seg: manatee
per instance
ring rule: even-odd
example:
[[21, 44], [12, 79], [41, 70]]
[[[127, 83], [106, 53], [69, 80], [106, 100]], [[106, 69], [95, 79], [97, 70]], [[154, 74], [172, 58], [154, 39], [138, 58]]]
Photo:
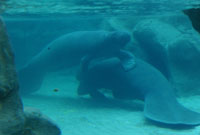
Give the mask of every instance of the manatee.
[[42, 51], [30, 60], [23, 68], [19, 70], [18, 74], [19, 76], [20, 90], [22, 94], [28, 94], [33, 92], [39, 89], [44, 77], [47, 72], [58, 71], [56, 70], [68, 68], [80, 64], [82, 58], [83, 67], [87, 67], [87, 63], [93, 58], [100, 57], [109, 57], [113, 55], [118, 57], [121, 59], [121, 63], [125, 70], [129, 71], [128, 70], [135, 66], [134, 56], [130, 53], [126, 52], [125, 50], [121, 50], [130, 40], [130, 36], [127, 32], [117, 31], [110, 32], [106, 31], [80, 31], [76, 32], [73, 32], [62, 36], [58, 38], [45, 47]]
[[90, 62], [87, 72], [80, 72], [80, 76], [79, 81], [80, 81], [78, 89], [78, 95], [85, 95], [90, 94], [94, 98], [99, 98], [106, 97], [101, 93], [100, 89], [104, 88], [105, 89], [111, 90], [114, 98], [122, 99], [126, 100], [137, 99], [144, 101], [144, 114], [146, 118], [159, 123], [169, 124], [176, 125], [190, 125], [192, 126], [200, 124], [200, 113], [195, 112], [188, 109], [181, 105], [177, 100], [174, 91], [173, 87], [171, 85], [161, 72], [146, 62], [139, 59], [135, 59], [137, 65], [132, 69], [127, 72], [123, 70], [120, 64], [120, 60], [115, 57], [107, 59], [95, 60]]
[[172, 41], [177, 40], [177, 37], [182, 34], [177, 30], [177, 29], [170, 25], [159, 20], [155, 19], [148, 19], [138, 22], [138, 23], [134, 28], [133, 32], [133, 36], [136, 40], [137, 41], [139, 46], [143, 51], [145, 53], [146, 59], [148, 62], [154, 66], [163, 73], [164, 77], [165, 76], [169, 81], [171, 77], [171, 71], [169, 65], [169, 59], [167, 50], [167, 46], [169, 43], [170, 45]]

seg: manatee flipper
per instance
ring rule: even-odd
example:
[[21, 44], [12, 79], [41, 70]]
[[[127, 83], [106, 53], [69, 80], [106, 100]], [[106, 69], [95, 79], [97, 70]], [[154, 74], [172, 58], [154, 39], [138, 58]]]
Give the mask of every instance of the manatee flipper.
[[123, 50], [120, 50], [117, 55], [117, 56], [121, 61], [122, 66], [125, 71], [128, 71], [132, 69], [136, 66], [135, 56], [131, 53], [127, 51]]
[[159, 122], [162, 122], [168, 124], [173, 124], [192, 125], [196, 125], [200, 124], [200, 113], [195, 112], [188, 109], [184, 107], [180, 104], [178, 102], [175, 98], [167, 98], [171, 100], [167, 100], [162, 97], [159, 97], [159, 95], [150, 94], [152, 95], [146, 95], [145, 100], [144, 115], [149, 119]]
[[91, 55], [87, 55], [85, 56], [81, 59], [81, 61], [80, 68], [81, 72], [87, 71], [88, 67], [89, 64], [92, 59], [93, 59]]
[[82, 75], [83, 77], [85, 73], [86, 74], [88, 70], [89, 66], [90, 63], [92, 59], [93, 59], [91, 55], [87, 55], [85, 56], [81, 59], [80, 66], [76, 74], [76, 79], [79, 81], [83, 80], [82, 79]]

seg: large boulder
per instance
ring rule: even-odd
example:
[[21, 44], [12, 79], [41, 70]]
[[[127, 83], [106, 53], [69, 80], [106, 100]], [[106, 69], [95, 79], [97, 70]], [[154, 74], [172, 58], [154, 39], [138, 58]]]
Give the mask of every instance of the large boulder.
[[14, 135], [12, 134], [18, 135], [22, 135], [24, 126], [24, 119], [23, 108], [21, 100], [18, 94], [18, 86], [15, 69], [14, 64], [13, 53], [12, 55], [11, 49], [9, 44], [8, 35], [7, 37], [5, 26], [0, 17], [0, 135]]
[[25, 122], [25, 132], [23, 133], [30, 135], [60, 135], [61, 133], [61, 132], [57, 125], [51, 120], [46, 116], [44, 115], [37, 109], [27, 107], [27, 108], [24, 109], [26, 121]]
[[24, 115], [22, 107], [21, 99], [20, 99], [17, 92], [15, 91], [13, 91], [9, 93], [6, 98], [1, 98], [0, 101], [0, 135], [22, 135], [22, 134], [24, 130]]
[[148, 20], [143, 20], [139, 22], [135, 27], [133, 31], [133, 37], [137, 42], [139, 46], [143, 50], [146, 55], [146, 60], [160, 70], [167, 78], [171, 78], [170, 80], [181, 94], [187, 94], [199, 93], [198, 90], [200, 87], [199, 80], [200, 82], [200, 70], [199, 72], [200, 64], [198, 61], [200, 61], [200, 39], [197, 33], [191, 29], [188, 31], [181, 31], [170, 24], [160, 20], [156, 19], [146, 19]]
[[192, 23], [192, 25], [196, 31], [198, 31], [200, 34], [200, 21], [199, 23], [200, 17], [200, 7], [196, 8], [194, 8], [183, 10], [183, 12], [188, 16]]

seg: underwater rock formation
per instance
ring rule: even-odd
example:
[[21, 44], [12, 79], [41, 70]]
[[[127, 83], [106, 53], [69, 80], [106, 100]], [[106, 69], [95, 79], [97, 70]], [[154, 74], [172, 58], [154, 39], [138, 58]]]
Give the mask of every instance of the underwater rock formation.
[[200, 65], [200, 63], [197, 61], [200, 61], [200, 47], [198, 47], [200, 42], [200, 40], [192, 40], [188, 37], [183, 38], [185, 39], [178, 40], [173, 43], [173, 44], [168, 47], [168, 51], [170, 56], [171, 61], [180, 69], [186, 71], [192, 70], [195, 71], [199, 71]]
[[[187, 93], [187, 95], [189, 91], [198, 89], [200, 87], [199, 83], [199, 71], [200, 63], [197, 61], [200, 61], [200, 45], [199, 47], [200, 40], [197, 35], [195, 31], [191, 31], [187, 32], [187, 31], [182, 32], [177, 29], [171, 25], [162, 21], [155, 19], [150, 19], [146, 20], [139, 21], [133, 31], [133, 36], [139, 44], [142, 49], [147, 55], [147, 61], [161, 71], [166, 77], [171, 73], [173, 83], [178, 90], [180, 90], [180, 94]], [[193, 78], [192, 80], [188, 78]], [[170, 66], [170, 72], [169, 71]]]
[[5, 26], [0, 17], [0, 126], [0, 134], [3, 135], [13, 135], [14, 133], [17, 135], [22, 135], [24, 123], [24, 119], [23, 108], [21, 100], [18, 94], [18, 86], [15, 69], [14, 65], [13, 56], [9, 43], [8, 36], [7, 37]]
[[[5, 30], [5, 27], [2, 21], [1, 21], [0, 22], [0, 55], [0, 59], [1, 63], [0, 68], [0, 76], [1, 80], [0, 87], [1, 85], [0, 93], [0, 97], [4, 97], [7, 96], [8, 93], [10, 93], [10, 91], [15, 89], [19, 86], [17, 86], [15, 67], [13, 66], [14, 64], [13, 53], [12, 55], [11, 49], [9, 43], [8, 37]], [[1, 19], [0, 17], [0, 21]]]
[[24, 109], [25, 115], [25, 120], [26, 118], [25, 125], [25, 130], [24, 134], [27, 135], [27, 134], [30, 135], [60, 135], [61, 133], [61, 132], [57, 126], [57, 125], [52, 122], [48, 117], [42, 114], [41, 113], [39, 110], [32, 108], [26, 108]]
[[183, 12], [188, 16], [192, 23], [192, 25], [196, 31], [198, 31], [200, 34], [200, 20], [199, 22], [200, 18], [200, 8], [192, 8], [190, 9], [184, 10]]
[[[0, 135], [43, 135], [50, 134], [46, 132], [51, 132], [51, 134], [52, 135], [60, 135], [59, 128], [48, 120], [42, 119], [41, 115], [37, 115], [33, 118], [38, 118], [37, 123], [44, 126], [39, 127], [44, 128], [33, 134], [27, 134], [27, 130], [26, 127], [30, 125], [32, 130], [31, 131], [34, 129], [33, 125], [29, 123], [31, 118], [27, 111], [24, 115], [23, 109], [23, 105], [18, 93], [19, 87], [16, 74], [14, 63], [14, 57], [10, 47], [9, 40], [7, 35], [5, 26], [1, 18], [0, 19]], [[55, 127], [50, 130], [49, 130], [45, 132], [43, 130], [49, 129], [45, 127]], [[56, 132], [51, 131], [53, 130]]]

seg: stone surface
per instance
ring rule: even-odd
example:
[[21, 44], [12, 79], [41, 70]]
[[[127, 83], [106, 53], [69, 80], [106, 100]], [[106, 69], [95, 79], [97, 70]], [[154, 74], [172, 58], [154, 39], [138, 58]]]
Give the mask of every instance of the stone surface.
[[60, 135], [61, 133], [61, 132], [57, 125], [52, 122], [48, 117], [42, 114], [41, 113], [39, 110], [32, 108], [25, 108], [24, 113], [25, 111], [25, 116], [26, 120], [25, 125], [25, 129], [24, 134], [27, 135], [25, 134], [34, 135]]
[[200, 87], [199, 83], [200, 79], [199, 80], [200, 70], [199, 72], [200, 64], [198, 61], [200, 61], [200, 46], [199, 48], [200, 39], [195, 31], [191, 29], [187, 30], [183, 28], [184, 30], [179, 29], [170, 24], [165, 22], [158, 19], [148, 19], [138, 22], [133, 31], [133, 36], [137, 42], [139, 47], [143, 50], [146, 56], [146, 60], [157, 68], [168, 77], [168, 73], [170, 73], [171, 77], [170, 81], [173, 83], [177, 90], [180, 95], [187, 95], [191, 94], [198, 93]]
[[200, 42], [200, 40], [191, 40], [191, 38], [187, 37], [183, 38], [185, 39], [178, 40], [176, 41], [168, 47], [168, 50], [171, 61], [175, 64], [174, 65], [178, 67], [179, 69], [187, 71], [192, 69], [194, 72], [194, 70], [197, 71], [199, 70], [200, 64], [198, 61], [200, 61], [200, 48], [198, 47]]
[[5, 26], [0, 18], [0, 135], [21, 135], [23, 131], [24, 125], [24, 119], [23, 108], [21, 100], [18, 94], [18, 86], [15, 69], [14, 64], [13, 54], [12, 54], [8, 38], [6, 32]]
[[200, 17], [200, 7], [196, 8], [193, 8], [182, 11], [188, 16], [192, 23], [192, 25], [196, 31], [198, 31], [200, 34], [200, 21], [199, 23]]
[[13, 91], [9, 93], [6, 98], [0, 99], [0, 131], [0, 135], [22, 135], [22, 134], [24, 127], [24, 115], [22, 107], [23, 107], [21, 101], [21, 100], [18, 95], [17, 91]]
[[18, 87], [17, 84], [16, 74], [15, 69], [13, 55], [10, 46], [8, 38], [6, 31], [5, 26], [1, 20], [0, 23], [0, 56], [0, 62], [1, 60], [0, 67], [0, 81], [1, 79], [0, 86], [0, 97], [5, 97], [10, 91], [15, 89], [15, 87]]

